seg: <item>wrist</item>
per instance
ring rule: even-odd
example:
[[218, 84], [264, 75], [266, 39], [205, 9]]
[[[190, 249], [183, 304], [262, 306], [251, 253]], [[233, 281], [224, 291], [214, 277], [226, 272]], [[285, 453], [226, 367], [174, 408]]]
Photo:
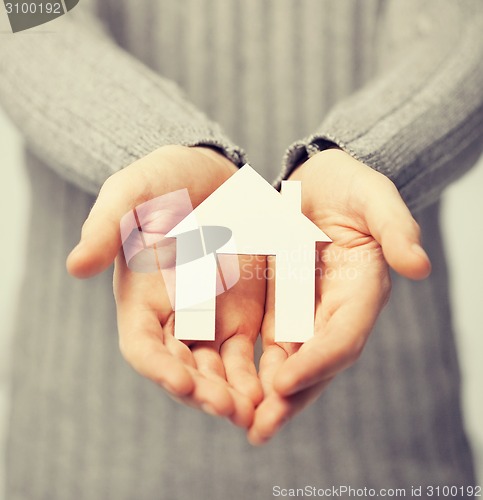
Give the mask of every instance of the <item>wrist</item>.
[[189, 148], [207, 157], [215, 162], [221, 166], [228, 169], [231, 173], [235, 173], [238, 169], [230, 159], [224, 155], [222, 151], [215, 147], [207, 145], [202, 146], [193, 146]]
[[339, 148], [334, 148], [318, 152], [305, 162], [290, 176], [290, 180], [297, 180], [302, 182], [302, 201], [304, 213], [309, 216], [325, 207], [331, 207], [339, 210], [344, 207], [344, 211], [349, 208], [355, 213], [362, 213], [374, 194], [374, 187], [383, 192], [387, 189], [393, 189], [394, 185], [388, 178], [361, 162]]
[[289, 178], [289, 180], [300, 180], [315, 176], [319, 179], [322, 175], [331, 177], [333, 175], [338, 175], [337, 169], [345, 171], [355, 168], [354, 163], [366, 166], [362, 164], [338, 147], [334, 147], [318, 152], [300, 164], [292, 173]]

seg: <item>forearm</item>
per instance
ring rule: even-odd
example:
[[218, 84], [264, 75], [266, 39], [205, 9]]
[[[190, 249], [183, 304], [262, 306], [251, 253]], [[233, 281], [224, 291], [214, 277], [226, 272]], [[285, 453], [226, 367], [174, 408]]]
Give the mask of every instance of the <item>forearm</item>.
[[171, 82], [160, 77], [115, 45], [100, 29], [95, 18], [74, 12], [52, 22], [52, 32], [4, 35], [0, 47], [0, 102], [22, 133], [30, 149], [62, 175], [82, 187], [94, 193], [110, 175], [163, 145], [176, 144], [189, 146], [202, 144], [216, 146], [237, 165], [243, 164], [243, 153], [224, 136], [219, 128], [186, 100], [179, 89]]

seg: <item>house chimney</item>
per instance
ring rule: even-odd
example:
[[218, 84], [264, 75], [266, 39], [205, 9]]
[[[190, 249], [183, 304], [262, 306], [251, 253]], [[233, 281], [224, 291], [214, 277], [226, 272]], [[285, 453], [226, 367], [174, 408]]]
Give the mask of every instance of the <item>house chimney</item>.
[[282, 187], [281, 192], [283, 199], [287, 206], [289, 206], [291, 210], [298, 213], [301, 212], [301, 181], [282, 181]]

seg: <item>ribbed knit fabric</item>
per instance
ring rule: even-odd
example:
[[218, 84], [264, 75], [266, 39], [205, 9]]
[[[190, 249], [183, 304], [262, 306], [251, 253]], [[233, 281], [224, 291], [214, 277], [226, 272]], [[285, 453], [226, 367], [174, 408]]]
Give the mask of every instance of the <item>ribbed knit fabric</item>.
[[[483, 59], [483, 6], [481, 2], [469, 1], [410, 0], [406, 2], [399, 0], [384, 3], [386, 22], [378, 26], [380, 39], [376, 76], [361, 89], [334, 106], [316, 132], [292, 145], [286, 153], [283, 176], [287, 175], [307, 155], [335, 143], [356, 158], [386, 175], [394, 181], [409, 207], [417, 210], [435, 201], [445, 186], [474, 164], [481, 152], [483, 116], [483, 69], [481, 63]], [[355, 63], [354, 79], [360, 78]], [[412, 9], [411, 23], [406, 23]]]
[[[33, 192], [29, 253], [19, 311], [12, 374], [12, 408], [8, 446], [8, 500], [82, 500], [263, 499], [272, 497], [272, 487], [339, 486], [410, 489], [411, 485], [473, 485], [473, 468], [460, 414], [459, 374], [451, 327], [444, 256], [439, 235], [437, 194], [469, 166], [482, 148], [476, 132], [482, 124], [481, 65], [481, 2], [466, 0], [403, 0], [100, 0], [96, 6], [85, 0], [71, 14], [51, 23], [51, 33], [2, 36], [0, 43], [0, 100], [24, 135], [28, 146], [27, 161]], [[285, 174], [310, 152], [326, 146], [329, 140], [394, 179], [421, 222], [425, 244], [434, 263], [433, 275], [421, 284], [393, 277], [393, 293], [358, 364], [338, 377], [323, 396], [262, 449], [251, 449], [242, 433], [228, 424], [175, 404], [156, 387], [133, 372], [119, 355], [110, 272], [84, 283], [68, 278], [63, 264], [100, 185], [112, 173], [163, 144], [214, 144], [240, 166], [246, 149], [254, 166], [273, 180], [285, 153]]]

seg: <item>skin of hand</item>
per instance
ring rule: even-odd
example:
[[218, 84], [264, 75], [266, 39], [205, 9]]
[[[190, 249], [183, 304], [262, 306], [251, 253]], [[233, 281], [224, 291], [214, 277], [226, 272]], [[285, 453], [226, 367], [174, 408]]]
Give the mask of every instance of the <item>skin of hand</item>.
[[174, 314], [160, 273], [142, 274], [128, 270], [121, 246], [120, 219], [134, 207], [161, 195], [187, 187], [194, 208], [199, 204], [236, 171], [236, 167], [225, 157], [213, 149], [202, 147], [164, 146], [111, 176], [102, 187], [97, 200], [83, 226], [80, 243], [74, 248], [67, 260], [67, 268], [70, 274], [78, 278], [88, 278], [106, 270], [115, 260], [114, 281], [114, 295], [116, 300], [120, 350], [124, 357], [135, 370], [165, 389], [172, 398], [213, 415], [228, 417], [235, 425], [247, 428], [252, 422], [256, 405], [260, 403], [263, 394], [254, 363], [254, 344], [259, 333], [264, 312], [265, 292], [265, 280], [250, 278], [259, 274], [256, 268], [265, 265], [261, 260], [245, 256], [239, 258], [241, 277], [235, 286], [217, 298], [216, 342], [182, 342], [174, 337]]
[[[248, 440], [255, 445], [263, 444], [276, 434], [283, 424], [316, 399], [335, 376], [357, 360], [380, 312], [389, 298], [390, 288], [389, 266], [401, 275], [415, 280], [424, 279], [431, 272], [431, 264], [420, 244], [420, 230], [394, 184], [389, 179], [338, 149], [331, 149], [318, 153], [299, 167], [289, 179], [302, 181], [302, 212], [332, 239], [331, 243], [317, 244], [315, 323], [315, 336], [304, 344], [274, 343], [274, 284], [272, 279], [267, 286], [266, 311], [262, 327], [263, 353], [260, 362], [259, 375], [264, 391], [264, 399], [256, 410], [254, 421], [248, 432]], [[269, 269], [274, 263], [269, 259]]]

